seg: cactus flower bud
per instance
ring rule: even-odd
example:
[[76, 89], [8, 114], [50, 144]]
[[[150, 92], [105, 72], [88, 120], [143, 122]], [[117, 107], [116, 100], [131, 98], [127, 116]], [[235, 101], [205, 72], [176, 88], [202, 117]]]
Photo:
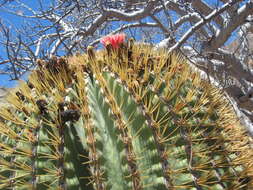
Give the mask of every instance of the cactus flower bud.
[[110, 35], [106, 36], [99, 41], [105, 46], [105, 47], [110, 44], [111, 46], [112, 44], [113, 49], [116, 49], [120, 47], [120, 43], [121, 45], [125, 40], [125, 36], [127, 36], [123, 33], [119, 33], [121, 34]]

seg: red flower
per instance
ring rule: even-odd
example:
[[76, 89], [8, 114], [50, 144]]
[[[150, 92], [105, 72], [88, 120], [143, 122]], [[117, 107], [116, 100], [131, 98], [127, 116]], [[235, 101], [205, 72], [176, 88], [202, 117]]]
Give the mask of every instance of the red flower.
[[120, 48], [119, 47], [119, 45], [123, 43], [125, 40], [125, 35], [124, 33], [120, 33], [120, 34], [111, 35], [103, 37], [100, 41], [104, 46], [108, 46], [106, 45], [111, 44], [114, 49]]

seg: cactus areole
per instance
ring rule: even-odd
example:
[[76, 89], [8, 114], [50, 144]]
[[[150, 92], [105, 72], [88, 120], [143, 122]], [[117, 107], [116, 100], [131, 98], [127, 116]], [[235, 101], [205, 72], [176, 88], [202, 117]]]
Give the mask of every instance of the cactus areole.
[[253, 152], [251, 148], [251, 140], [239, 124], [231, 107], [220, 91], [201, 78], [198, 72], [194, 71], [182, 56], [175, 54], [169, 54], [164, 50], [154, 50], [147, 45], [135, 44], [132, 39], [125, 43], [125, 35], [119, 35], [103, 38], [104, 50], [96, 51], [89, 47], [86, 54], [63, 58], [53, 58], [49, 62], [38, 61], [38, 68], [32, 72], [27, 82], [22, 82], [19, 87], [10, 93], [8, 100], [11, 105], [0, 109], [0, 190], [7, 190], [117, 190], [253, 190], [252, 179], [253, 173], [252, 164]]

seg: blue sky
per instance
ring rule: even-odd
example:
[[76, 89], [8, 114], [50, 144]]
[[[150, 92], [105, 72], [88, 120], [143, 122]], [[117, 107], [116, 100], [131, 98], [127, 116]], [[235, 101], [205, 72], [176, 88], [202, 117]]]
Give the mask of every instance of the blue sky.
[[[24, 19], [20, 17], [10, 14], [7, 13], [3, 11], [0, 11], [0, 19], [1, 19], [5, 22], [9, 22], [11, 27], [11, 25], [14, 25], [16, 27], [17, 27], [21, 26], [24, 21]], [[9, 81], [9, 77], [8, 76], [0, 75], [0, 86], [12, 87], [16, 85], [17, 83], [17, 81]], [[33, 8], [34, 9], [35, 9], [39, 6], [35, 3], [38, 1], [34, 0], [25, 0], [21, 2], [23, 2], [27, 4]], [[5, 51], [4, 50], [2, 46], [0, 44], [0, 48], [2, 51], [0, 52], [0, 56], [2, 57], [6, 57]], [[217, 5], [216, 2], [218, 1], [214, 0], [207, 0], [205, 1], [211, 4]], [[44, 0], [42, 1], [46, 4], [50, 4], [48, 3], [53, 1], [54, 0]], [[155, 39], [155, 41], [160, 41], [159, 39]], [[222, 4], [218, 4], [219, 7]], [[117, 27], [116, 24], [115, 27]], [[0, 67], [1, 69], [1, 64]], [[1, 39], [1, 35], [0, 37]]]
[[[9, 26], [14, 26], [17, 28], [23, 25], [21, 24], [24, 23], [25, 19], [22, 18], [17, 16], [0, 10], [0, 19]], [[18, 85], [18, 81], [10, 81], [9, 77], [6, 75], [0, 75], [0, 88], [1, 86], [10, 87], [14, 87], [17, 83]], [[28, 5], [35, 10], [38, 8], [38, 4], [36, 0], [24, 0], [21, 2], [23, 2]], [[6, 57], [5, 48], [0, 45], [0, 50], [1, 48], [0, 57]], [[44, 0], [42, 1], [46, 4], [45, 5], [50, 3], [47, 3], [53, 1], [51, 0]], [[22, 77], [25, 78], [26, 78], [26, 76]], [[1, 64], [0, 67], [1, 69]], [[12, 2], [11, 4], [13, 4]], [[1, 38], [1, 35], [0, 37]], [[1, 40], [3, 39], [0, 39]]]
[[[21, 26], [21, 25], [23, 21], [21, 18], [11, 14], [9, 14], [3, 11], [0, 11], [0, 17], [2, 21], [3, 19], [3, 22], [6, 22], [11, 24], [17, 27]], [[0, 86], [12, 87], [16, 85], [17, 83], [17, 81], [10, 81], [8, 76], [6, 75], [0, 75]], [[5, 48], [0, 45], [1, 50], [0, 55], [0, 56], [4, 58], [5, 57], [6, 57], [5, 49], [2, 48]], [[1, 69], [1, 64], [0, 67]]]

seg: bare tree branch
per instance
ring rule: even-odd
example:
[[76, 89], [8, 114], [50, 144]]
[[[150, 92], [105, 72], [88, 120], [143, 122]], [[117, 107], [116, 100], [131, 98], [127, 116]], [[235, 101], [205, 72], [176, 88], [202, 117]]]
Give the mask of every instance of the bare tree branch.
[[230, 20], [227, 25], [220, 30], [212, 40], [208, 42], [208, 46], [204, 47], [206, 48], [206, 51], [211, 51], [212, 49], [216, 49], [220, 47], [226, 42], [228, 38], [231, 34], [236, 28], [244, 23], [245, 23], [246, 18], [251, 14], [253, 14], [253, 2], [251, 1], [249, 1], [237, 11], [237, 12]]
[[214, 18], [219, 15], [223, 12], [227, 10], [230, 7], [236, 3], [240, 1], [241, 0], [234, 0], [228, 3], [227, 3], [220, 8], [216, 10], [215, 10], [210, 14], [207, 16], [203, 18], [196, 24], [190, 29], [188, 31], [173, 47], [171, 47], [169, 51], [172, 51], [179, 48], [183, 43], [185, 43], [188, 38], [191, 37], [194, 32], [199, 29], [208, 22], [209, 22]]

